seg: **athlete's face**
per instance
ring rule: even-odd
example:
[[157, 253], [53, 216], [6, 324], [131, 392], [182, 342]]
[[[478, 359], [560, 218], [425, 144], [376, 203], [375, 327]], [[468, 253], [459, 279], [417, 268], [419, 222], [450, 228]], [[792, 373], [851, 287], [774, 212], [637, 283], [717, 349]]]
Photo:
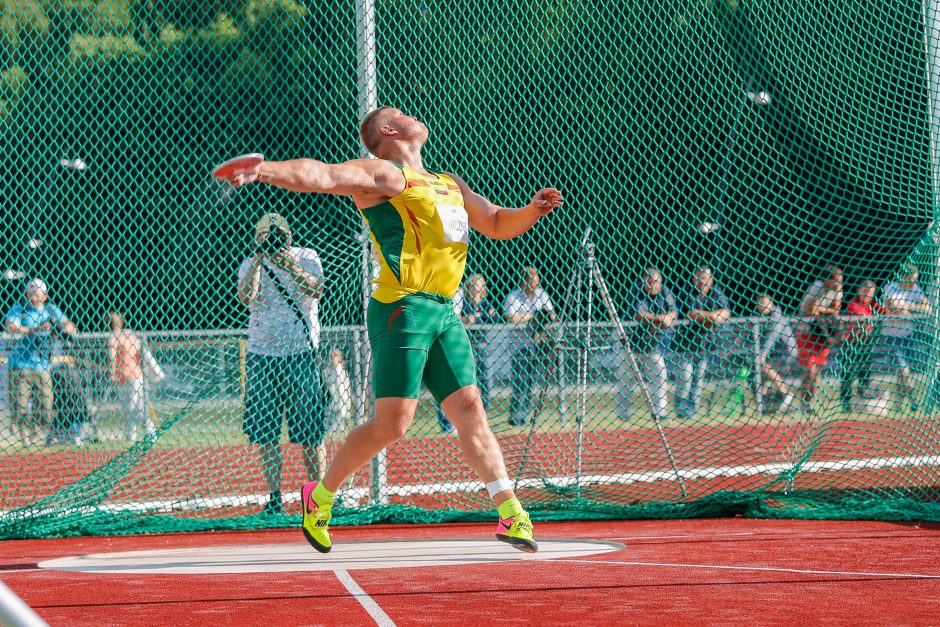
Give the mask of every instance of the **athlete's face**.
[[429, 131], [426, 125], [415, 117], [407, 115], [398, 109], [392, 111], [390, 116], [387, 121], [388, 125], [399, 131], [403, 137], [422, 141], [427, 139]]

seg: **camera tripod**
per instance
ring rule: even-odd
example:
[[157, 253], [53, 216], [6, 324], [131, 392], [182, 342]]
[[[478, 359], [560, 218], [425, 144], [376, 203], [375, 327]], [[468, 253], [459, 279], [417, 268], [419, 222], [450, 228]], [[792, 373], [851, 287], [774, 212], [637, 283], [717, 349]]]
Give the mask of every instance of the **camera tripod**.
[[[605, 309], [609, 322], [613, 324], [630, 371], [635, 375], [645, 402], [649, 407], [662, 444], [678, 482], [683, 498], [687, 498], [686, 488], [660, 421], [657, 416], [648, 383], [644, 378], [630, 342], [630, 337], [624, 328], [595, 255], [595, 246], [591, 237], [592, 230], [589, 226], [585, 231], [578, 249], [580, 259], [576, 270], [572, 277], [559, 315], [558, 326], [559, 334], [559, 376], [564, 390], [565, 368], [564, 351], [574, 351], [576, 355], [577, 373], [576, 377], [577, 467], [578, 485], [582, 474], [583, 432], [587, 409], [587, 390], [589, 379], [589, 364], [592, 351], [605, 348], [601, 345], [596, 349], [592, 347], [592, 334], [594, 327], [594, 299], [596, 290]], [[565, 329], [573, 325], [575, 332], [573, 347], [566, 344]], [[566, 415], [567, 403], [562, 399], [562, 413]], [[585, 310], [582, 319], [582, 302]]]

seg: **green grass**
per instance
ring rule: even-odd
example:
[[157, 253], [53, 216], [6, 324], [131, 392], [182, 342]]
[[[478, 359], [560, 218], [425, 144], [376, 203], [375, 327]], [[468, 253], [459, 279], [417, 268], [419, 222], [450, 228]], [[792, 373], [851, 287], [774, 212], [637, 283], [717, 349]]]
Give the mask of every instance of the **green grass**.
[[[168, 421], [175, 420], [172, 426], [160, 435], [155, 448], [246, 445], [247, 441], [242, 431], [242, 404], [237, 401], [203, 401], [186, 406], [160, 406], [155, 410], [154, 419], [158, 428]], [[616, 395], [613, 389], [594, 390], [585, 397], [584, 416], [578, 416], [578, 399], [575, 393], [567, 394], [567, 409], [563, 414], [561, 400], [557, 390], [549, 389], [544, 395], [541, 412], [537, 415], [535, 429], [544, 433], [576, 432], [580, 418], [584, 431], [641, 430], [654, 426], [652, 415], [639, 396], [635, 396], [627, 419], [618, 418], [613, 409]], [[744, 402], [735, 407], [734, 390], [728, 385], [713, 385], [705, 391], [699, 416], [694, 420], [680, 420], [672, 411], [662, 423], [665, 428], [751, 424], [787, 424], [807, 421], [805, 414], [758, 414], [750, 390], [746, 393]], [[881, 415], [859, 412], [843, 413], [839, 405], [836, 384], [827, 380], [819, 392], [819, 411], [813, 419], [817, 423], [829, 420], [848, 418], [865, 421], [910, 420], [910, 413], [894, 405]], [[96, 450], [118, 450], [127, 448], [132, 444], [125, 438], [123, 417], [113, 408], [99, 411], [98, 429], [103, 441], [94, 444], [86, 443], [80, 448]], [[494, 397], [488, 416], [492, 430], [499, 436], [528, 432], [530, 425], [515, 427], [508, 424], [509, 392], [501, 389]], [[428, 398], [421, 398], [414, 422], [406, 437], [419, 438], [442, 435], [436, 419], [436, 405]], [[23, 448], [8, 432], [0, 435], [0, 449], [5, 453], [35, 453], [79, 448], [72, 443], [47, 447], [39, 443]], [[330, 435], [332, 439], [341, 438], [354, 425], [347, 425], [346, 429]]]

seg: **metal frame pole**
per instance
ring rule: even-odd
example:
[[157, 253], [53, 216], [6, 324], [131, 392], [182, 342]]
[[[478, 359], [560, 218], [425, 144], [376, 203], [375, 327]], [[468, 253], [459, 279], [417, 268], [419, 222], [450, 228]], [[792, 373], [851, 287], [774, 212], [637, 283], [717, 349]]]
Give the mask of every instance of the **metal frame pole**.
[[932, 187], [932, 220], [934, 251], [932, 320], [933, 326], [933, 340], [930, 348], [928, 370], [932, 379], [928, 384], [928, 396], [924, 405], [928, 406], [940, 402], [940, 230], [940, 151], [940, 0], [923, 0], [923, 15], [924, 39], [928, 90], [930, 137], [930, 151], [929, 151]]
[[11, 627], [48, 627], [48, 625], [34, 610], [15, 594], [12, 590], [2, 582], [0, 582], [0, 624]]
[[593, 298], [595, 287], [595, 261], [592, 249], [585, 247], [582, 251], [583, 256], [582, 263], [586, 266], [587, 274], [587, 292], [588, 296], [586, 308], [587, 313], [585, 338], [583, 342], [579, 366], [579, 402], [580, 406], [577, 421], [576, 478], [578, 499], [581, 495], [581, 479], [583, 472], [584, 426], [587, 402], [587, 388], [593, 326], [592, 322], [593, 314]]
[[762, 348], [761, 343], [761, 330], [759, 322], [752, 325], [752, 342], [753, 349], [752, 360], [754, 376], [754, 384], [753, 391], [755, 396], [758, 414], [763, 415], [765, 408], [763, 394], [761, 390], [763, 383], [763, 376], [762, 374], [763, 366], [759, 361]]
[[[376, 25], [375, 0], [354, 0], [354, 17], [356, 23], [357, 75], [357, 87], [360, 119], [378, 107]], [[371, 493], [374, 504], [388, 504], [387, 471], [387, 453], [384, 449], [374, 457], [372, 464], [372, 480]], [[363, 222], [362, 237], [363, 309], [363, 325], [366, 321], [367, 310], [372, 288], [371, 283], [373, 259], [367, 225]], [[367, 341], [362, 346], [364, 362], [371, 364], [371, 351]], [[362, 158], [372, 157], [362, 145], [359, 153]], [[363, 407], [369, 407], [370, 403], [363, 403]], [[364, 384], [364, 391], [369, 387]]]

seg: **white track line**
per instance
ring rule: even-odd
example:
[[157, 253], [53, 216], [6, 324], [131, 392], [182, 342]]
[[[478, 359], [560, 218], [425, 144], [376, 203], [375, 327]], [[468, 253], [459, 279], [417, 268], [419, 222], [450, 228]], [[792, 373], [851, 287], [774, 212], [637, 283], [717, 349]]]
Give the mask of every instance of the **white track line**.
[[657, 563], [643, 562], [578, 560], [565, 559], [553, 563], [557, 564], [569, 562], [586, 564], [603, 565], [644, 566], [656, 567], [702, 569], [735, 570], [770, 572], [779, 572], [799, 574], [854, 576], [903, 578], [910, 579], [940, 579], [940, 575], [908, 573], [890, 573], [843, 571], [829, 571], [751, 566], [739, 566], [696, 564]]
[[604, 539], [620, 542], [624, 541], [639, 540], [655, 540], [678, 539], [706, 539], [724, 537], [731, 537], [752, 536], [757, 535], [757, 532], [738, 532], [730, 533], [700, 534], [659, 535], [643, 535], [616, 537], [610, 537], [604, 536]]
[[13, 572], [38, 572], [39, 569], [32, 567], [34, 568], [11, 569], [5, 569], [0, 572], [2, 574]]
[[362, 606], [379, 627], [395, 627], [395, 623], [381, 608], [355, 581], [346, 570], [334, 570], [335, 574], [337, 578], [343, 585], [346, 589]]
[[[785, 462], [745, 465], [687, 468], [679, 470], [679, 476], [686, 480], [725, 478], [740, 476], [774, 475], [796, 471], [802, 474], [887, 468], [940, 466], [940, 455], [816, 461], [804, 463], [798, 466]], [[167, 513], [202, 509], [223, 508], [266, 504], [269, 495], [260, 494], [220, 495], [214, 497], [130, 502], [105, 502], [95, 507], [79, 506], [65, 510], [60, 507], [29, 511], [29, 518], [40, 516], [101, 512], [132, 512]], [[628, 485], [638, 483], [674, 482], [677, 474], [671, 470], [653, 470], [644, 472], [597, 475], [519, 478], [514, 488], [567, 488], [592, 485]], [[404, 496], [419, 494], [449, 494], [482, 492], [486, 487], [479, 480], [420, 484], [388, 485], [387, 495]], [[360, 487], [343, 490], [339, 496], [352, 504], [371, 496], [372, 487]], [[284, 494], [285, 502], [300, 500], [299, 491]], [[0, 511], [0, 521], [13, 511]]]

